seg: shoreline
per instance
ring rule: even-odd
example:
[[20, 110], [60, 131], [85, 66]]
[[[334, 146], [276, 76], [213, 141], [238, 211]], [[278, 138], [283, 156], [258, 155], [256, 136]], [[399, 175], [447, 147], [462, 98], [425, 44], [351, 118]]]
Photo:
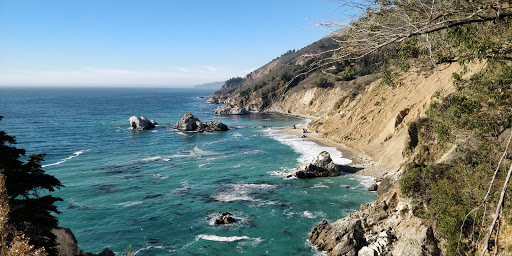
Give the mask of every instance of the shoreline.
[[300, 137], [305, 134], [304, 140], [308, 140], [320, 145], [335, 148], [342, 153], [343, 158], [349, 159], [353, 162], [347, 166], [362, 168], [354, 173], [355, 175], [368, 176], [375, 178], [376, 181], [380, 181], [384, 176], [390, 172], [390, 170], [379, 168], [377, 164], [371, 160], [371, 158], [363, 152], [347, 146], [345, 144], [336, 142], [330, 139], [323, 137], [323, 133], [312, 132], [302, 133], [302, 129], [307, 129], [307, 127], [302, 125], [297, 125], [295, 129], [291, 127], [283, 128], [279, 129], [278, 132], [295, 136]]

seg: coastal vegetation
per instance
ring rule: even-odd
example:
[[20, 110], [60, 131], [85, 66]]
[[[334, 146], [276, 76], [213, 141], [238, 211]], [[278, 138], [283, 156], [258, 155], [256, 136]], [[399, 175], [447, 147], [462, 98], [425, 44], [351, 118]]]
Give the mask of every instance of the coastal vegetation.
[[[432, 103], [425, 118], [412, 123], [409, 128], [410, 140], [408, 151], [412, 153], [412, 163], [400, 181], [402, 192], [416, 202], [417, 206], [414, 214], [437, 227], [442, 238], [446, 240], [447, 255], [456, 255], [463, 252], [468, 255], [476, 254], [478, 249], [489, 229], [489, 225], [493, 225], [492, 218], [502, 190], [506, 191], [505, 197], [509, 199], [512, 194], [512, 185], [505, 183], [507, 171], [511, 163], [511, 151], [509, 147], [511, 130], [512, 96], [512, 69], [508, 64], [498, 60], [490, 60], [487, 68], [468, 79], [462, 79], [456, 74], [454, 75], [457, 91]], [[499, 218], [502, 225], [512, 225], [512, 220], [510, 200], [506, 200]], [[445, 163], [438, 163], [440, 156], [453, 148], [453, 159]], [[497, 239], [497, 230], [492, 230], [493, 236], [492, 249], [499, 246]]]
[[1, 210], [0, 223], [2, 243], [0, 249], [3, 255], [28, 255], [32, 253], [42, 255], [48, 254], [53, 255], [57, 254], [55, 247], [55, 236], [51, 231], [57, 227], [58, 221], [54, 215], [59, 213], [54, 203], [63, 200], [47, 193], [63, 187], [58, 179], [45, 173], [40, 164], [45, 156], [41, 154], [29, 156], [26, 162], [22, 160], [26, 153], [24, 149], [20, 149], [10, 146], [17, 143], [14, 137], [7, 135], [4, 131], [0, 131], [0, 196]]

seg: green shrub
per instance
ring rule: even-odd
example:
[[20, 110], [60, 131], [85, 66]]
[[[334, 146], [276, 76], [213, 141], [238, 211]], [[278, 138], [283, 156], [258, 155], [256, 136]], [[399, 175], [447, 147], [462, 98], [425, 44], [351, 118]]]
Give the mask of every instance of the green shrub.
[[[490, 61], [486, 69], [465, 80], [459, 74], [452, 75], [457, 91], [432, 103], [426, 112], [427, 117], [412, 123], [409, 128], [409, 141], [408, 150], [419, 152], [415, 157], [421, 165], [411, 164], [400, 180], [400, 188], [403, 194], [417, 203], [414, 213], [418, 217], [427, 218], [427, 222], [434, 222], [439, 234], [446, 242], [446, 255], [458, 255], [457, 249], [462, 226], [462, 239], [459, 251], [465, 255], [473, 255], [476, 251], [476, 247], [487, 230], [481, 229], [479, 224], [474, 227], [473, 223], [484, 223], [484, 227], [488, 227], [490, 212], [494, 208], [499, 194], [500, 186], [493, 186], [487, 211], [483, 220], [485, 207], [475, 211], [464, 221], [466, 214], [481, 204], [486, 193], [500, 154], [506, 146], [497, 138], [511, 126], [512, 120], [512, 69], [509, 65], [499, 61]], [[447, 150], [443, 145], [448, 142], [457, 143], [457, 157], [448, 164], [436, 164], [439, 158]], [[503, 210], [505, 220], [510, 220], [512, 216], [510, 199], [506, 202]], [[502, 166], [496, 179], [496, 184], [502, 184], [508, 166]], [[512, 196], [512, 192], [507, 190], [507, 195]], [[510, 154], [507, 159], [512, 159]]]
[[315, 84], [316, 87], [325, 88], [327, 88], [333, 86], [333, 84], [326, 78], [323, 77], [319, 79]]

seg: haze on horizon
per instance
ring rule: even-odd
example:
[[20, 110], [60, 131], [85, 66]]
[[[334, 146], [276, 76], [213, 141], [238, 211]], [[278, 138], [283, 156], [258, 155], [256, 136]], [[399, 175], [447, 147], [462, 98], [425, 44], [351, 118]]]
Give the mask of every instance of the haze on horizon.
[[235, 76], [243, 76], [291, 49], [300, 49], [327, 35], [327, 31], [312, 28], [314, 24], [309, 20], [320, 21], [327, 20], [337, 16], [337, 4], [327, 0], [289, 0], [275, 1], [271, 0], [225, 1], [153, 1], [149, 2], [133, 1], [67, 1], [63, 0], [41, 1], [20, 1], [0, 0], [0, 86], [65, 86], [184, 87], [212, 82], [223, 81]]

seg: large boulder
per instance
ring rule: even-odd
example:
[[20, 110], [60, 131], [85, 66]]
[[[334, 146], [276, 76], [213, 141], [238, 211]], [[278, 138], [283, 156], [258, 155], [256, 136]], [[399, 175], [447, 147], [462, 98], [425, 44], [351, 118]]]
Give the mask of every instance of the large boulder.
[[328, 256], [341, 255], [347, 255], [356, 256], [358, 252], [363, 246], [365, 242], [363, 235], [364, 233], [361, 221], [362, 220], [346, 218], [330, 224], [325, 220], [316, 225], [311, 231], [309, 235], [310, 240], [319, 250], [326, 251]]
[[218, 131], [224, 131], [229, 130], [228, 126], [224, 124], [219, 121], [206, 121], [208, 122], [204, 123], [206, 126], [203, 131], [209, 132]]
[[220, 106], [213, 110], [213, 114], [214, 113], [218, 115], [245, 115], [250, 113], [246, 108], [234, 107]]
[[224, 131], [229, 130], [228, 126], [218, 121], [214, 121], [202, 122], [197, 118], [187, 111], [180, 121], [177, 122], [172, 128], [182, 131], [192, 131], [205, 132]]
[[315, 161], [311, 162], [305, 163], [296, 168], [296, 171], [294, 175], [298, 178], [302, 179], [320, 177], [333, 177], [341, 175], [342, 168], [340, 165], [336, 165], [332, 160], [329, 153], [325, 151], [323, 151], [316, 157]]
[[149, 120], [147, 119], [143, 116], [140, 117], [132, 116], [129, 120], [132, 129], [137, 130], [146, 130], [151, 129], [156, 127], [157, 123], [153, 120]]

